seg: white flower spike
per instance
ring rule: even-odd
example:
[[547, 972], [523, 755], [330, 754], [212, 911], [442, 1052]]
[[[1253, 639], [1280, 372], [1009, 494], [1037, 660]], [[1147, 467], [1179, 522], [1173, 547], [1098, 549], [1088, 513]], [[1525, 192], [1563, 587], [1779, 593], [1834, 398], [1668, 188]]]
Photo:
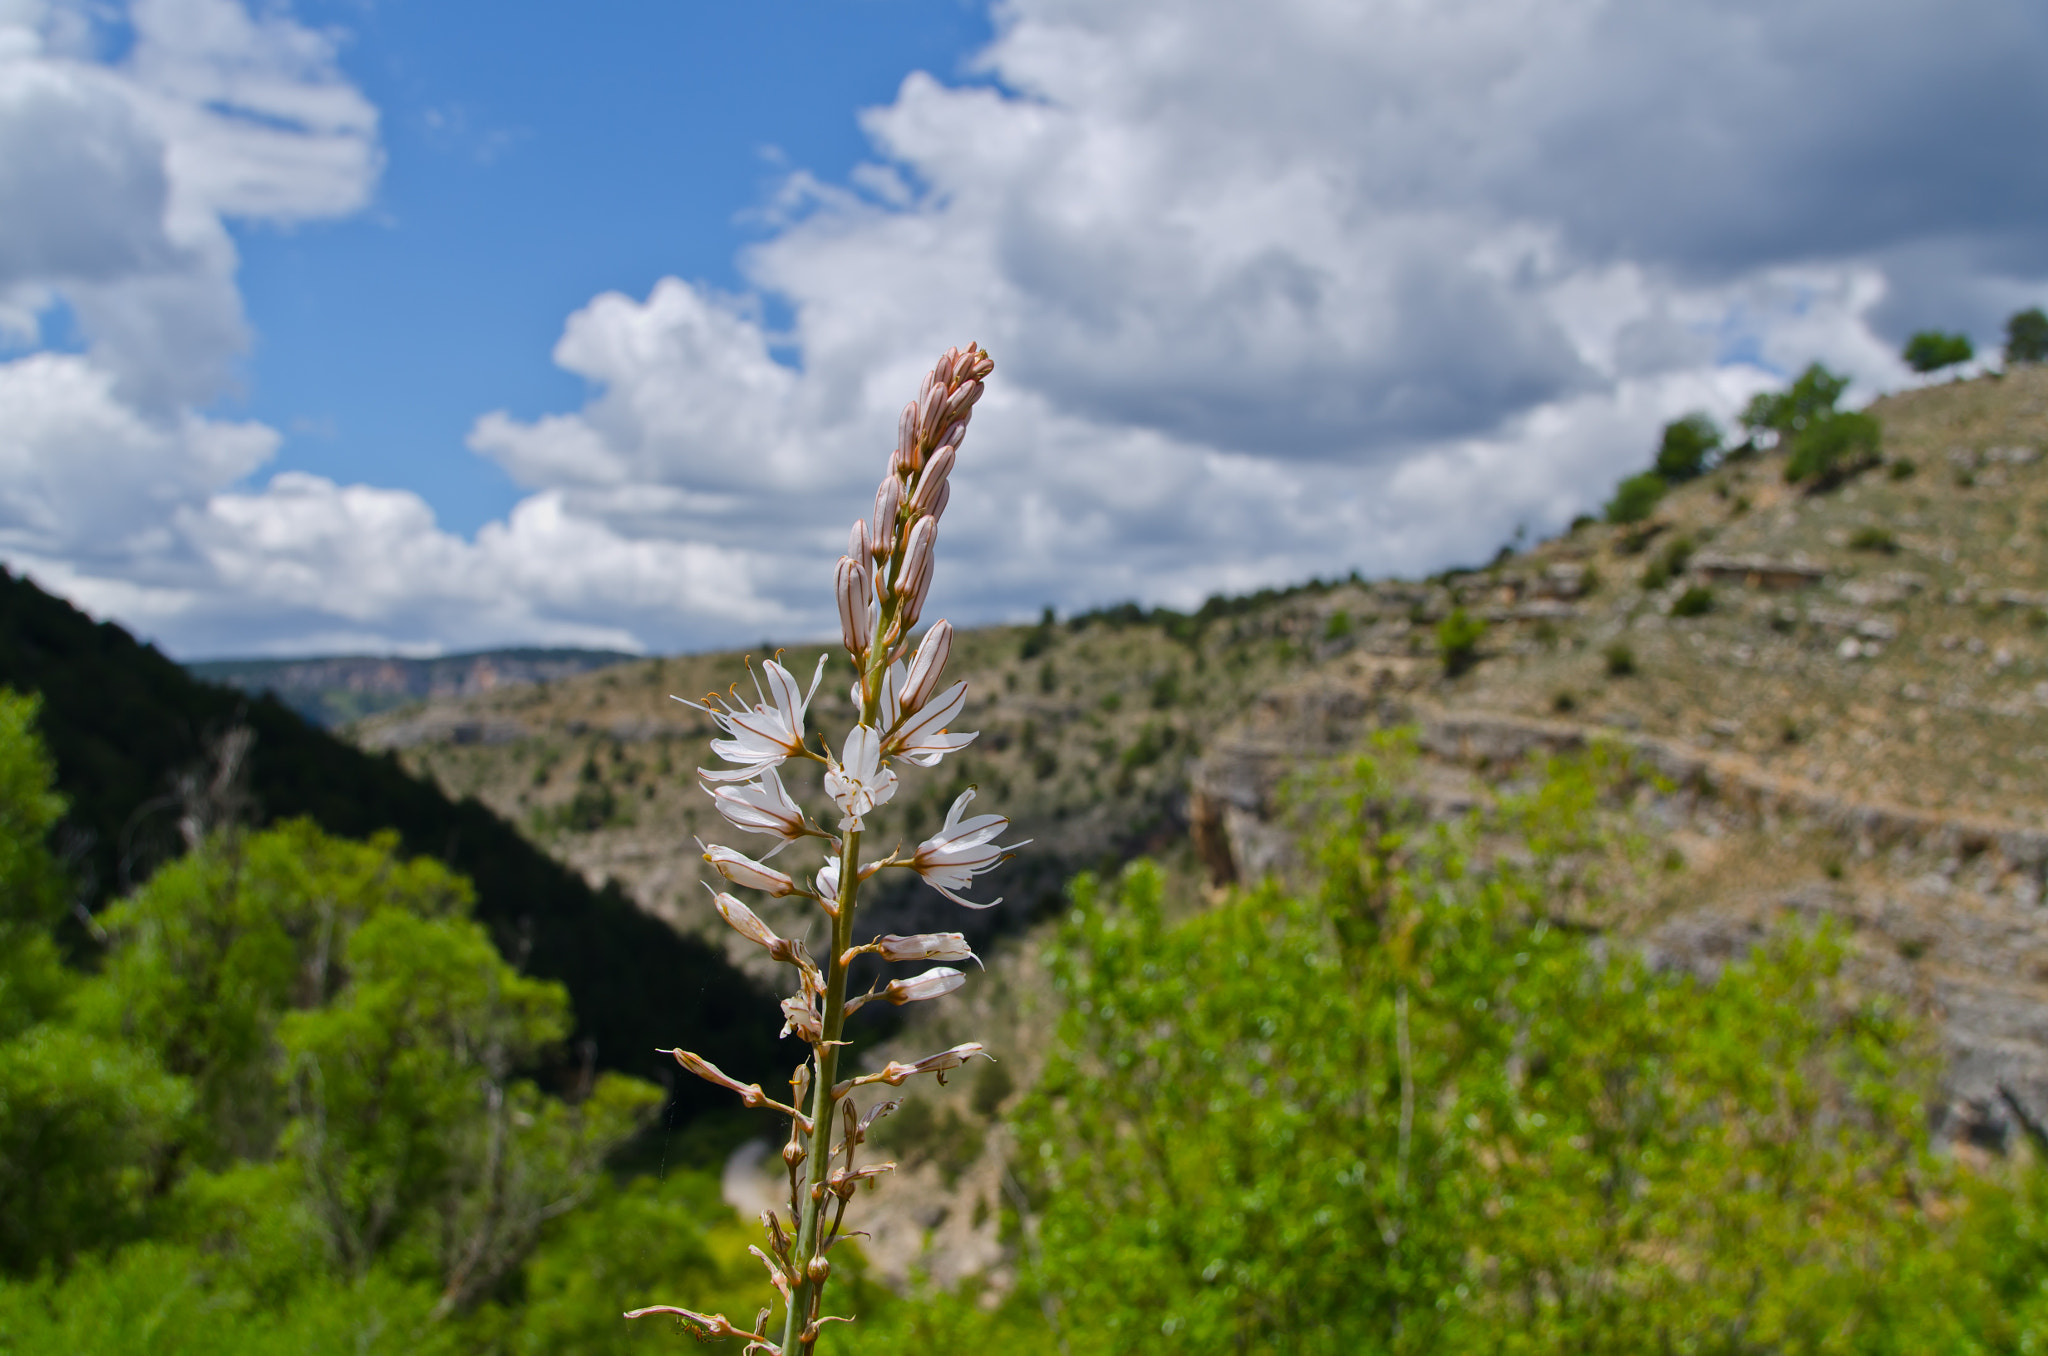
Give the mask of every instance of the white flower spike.
[[921, 843], [910, 866], [932, 886], [954, 902], [970, 908], [989, 908], [1001, 902], [1000, 898], [985, 904], [963, 898], [954, 891], [969, 888], [974, 877], [993, 868], [1031, 840], [1000, 847], [992, 841], [1008, 828], [1008, 818], [998, 815], [981, 815], [962, 821], [961, 814], [977, 793], [970, 787], [955, 800], [939, 833]]

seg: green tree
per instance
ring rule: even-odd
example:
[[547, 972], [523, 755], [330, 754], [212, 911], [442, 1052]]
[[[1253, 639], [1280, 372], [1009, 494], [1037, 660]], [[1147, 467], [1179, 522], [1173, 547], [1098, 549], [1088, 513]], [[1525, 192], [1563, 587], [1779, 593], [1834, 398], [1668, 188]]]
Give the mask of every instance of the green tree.
[[466, 920], [425, 918], [390, 909], [370, 917], [346, 942], [351, 986], [326, 1007], [288, 1013], [279, 1026], [294, 1114], [282, 1144], [299, 1169], [307, 1201], [336, 1264], [345, 1275], [360, 1276], [385, 1259], [401, 1273], [431, 1276], [442, 1286], [442, 1311], [469, 1309], [525, 1261], [546, 1225], [595, 1191], [603, 1157], [652, 1113], [660, 1091], [636, 1080], [607, 1074], [573, 1107], [513, 1077], [568, 1033], [568, 1003], [562, 986], [521, 976], [503, 961], [480, 926]]
[[1706, 982], [1655, 974], [1625, 948], [1594, 948], [1551, 918], [1584, 915], [1617, 855], [1596, 808], [1602, 780], [1583, 768], [1555, 767], [1535, 792], [1456, 825], [1429, 827], [1371, 762], [1321, 851], [1322, 885], [1310, 895], [1267, 886], [1176, 925], [1167, 924], [1159, 872], [1139, 865], [1112, 889], [1084, 878], [1052, 960], [1065, 1012], [1047, 1073], [1021, 1113], [1020, 1159], [1039, 1201], [1040, 1284], [1078, 1350], [1324, 1352], [1910, 1351], [1954, 1348], [1960, 1321], [1942, 1296], [1947, 1263], [1933, 1246], [1947, 1179], [1925, 1148], [1925, 1044], [1895, 1013], [1860, 1000], [1836, 979], [1840, 950], [1826, 937], [1785, 936]]
[[1965, 334], [1925, 330], [1913, 334], [1902, 351], [1902, 357], [1915, 372], [1928, 373], [1969, 361], [1974, 355], [1974, 346]]
[[1706, 471], [1722, 446], [1721, 432], [1710, 417], [1696, 411], [1664, 426], [1654, 465], [1655, 472], [1671, 485], [1697, 478]]
[[65, 808], [52, 789], [53, 769], [35, 734], [36, 702], [0, 689], [0, 1270], [21, 1274], [133, 1236], [142, 1230], [173, 1160], [177, 1135], [190, 1098], [185, 1086], [159, 1069], [147, 1051], [77, 1031], [63, 1021], [76, 983], [61, 963], [52, 932], [66, 905], [65, 883], [45, 839]]
[[1604, 517], [1610, 524], [1623, 525], [1644, 521], [1651, 515], [1669, 487], [1663, 477], [1653, 470], [1626, 478], [1619, 483], [1614, 496], [1604, 508]]
[[2006, 364], [2023, 363], [2036, 363], [2048, 361], [2048, 314], [2037, 306], [2013, 314], [2007, 321], [2007, 336], [2004, 351]]
[[1792, 437], [1785, 473], [1787, 481], [1810, 481], [1821, 487], [1833, 485], [1853, 472], [1877, 464], [1880, 457], [1882, 430], [1877, 418], [1864, 412], [1842, 412], [1810, 424]]
[[200, 1107], [191, 1147], [199, 1162], [218, 1169], [239, 1158], [267, 1159], [287, 1116], [276, 1027], [286, 1012], [328, 1005], [346, 988], [348, 940], [366, 920], [392, 910], [415, 918], [448, 918], [466, 913], [473, 897], [468, 883], [431, 859], [402, 860], [393, 834], [360, 843], [328, 836], [309, 821], [296, 820], [254, 835], [224, 832], [160, 871], [136, 894], [100, 915], [112, 947], [101, 977], [81, 997], [83, 1020], [109, 1039], [150, 1050], [170, 1072], [192, 1079]]
[[1754, 433], [1767, 431], [1783, 438], [1793, 437], [1814, 423], [1825, 421], [1835, 414], [1835, 406], [1850, 384], [1850, 378], [1832, 372], [1817, 362], [1810, 364], [1783, 392], [1762, 392], [1753, 397], [1742, 417], [1742, 424]]

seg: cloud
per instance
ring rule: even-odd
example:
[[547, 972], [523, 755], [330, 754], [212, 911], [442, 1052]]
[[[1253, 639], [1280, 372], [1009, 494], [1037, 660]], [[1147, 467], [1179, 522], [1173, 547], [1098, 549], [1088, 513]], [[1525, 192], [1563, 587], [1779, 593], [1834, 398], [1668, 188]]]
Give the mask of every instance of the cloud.
[[483, 412], [467, 441], [530, 492], [510, 517], [467, 540], [442, 531], [416, 496], [295, 475], [247, 486], [265, 431], [199, 419], [188, 408], [244, 340], [223, 216], [293, 219], [355, 211], [377, 174], [376, 113], [336, 75], [328, 39], [223, 0], [144, 0], [134, 54], [113, 66], [58, 52], [53, 20], [0, 71], [0, 149], [34, 134], [39, 159], [0, 169], [0, 202], [38, 198], [35, 175], [76, 187], [71, 199], [0, 234], [0, 327], [61, 289], [93, 335], [88, 354], [0, 379], [0, 401], [69, 383], [77, 409], [47, 428], [108, 427], [104, 457], [136, 470], [114, 562], [88, 568], [78, 489], [52, 469], [59, 431], [16, 440], [26, 488], [0, 500], [0, 538], [190, 651], [578, 639], [666, 648], [830, 632], [830, 564], [881, 469], [899, 406], [941, 347], [976, 337], [999, 361], [956, 479], [931, 611], [974, 621], [1133, 598], [1167, 603], [1347, 570], [1416, 571], [1484, 556], [1519, 527], [1554, 529], [1646, 462], [1659, 423], [1695, 408], [1727, 418], [1755, 391], [1817, 358], [1855, 376], [1862, 395], [1907, 380], [1895, 351], [1912, 327], [1969, 327], [1988, 348], [2005, 313], [2048, 297], [2046, 86], [2048, 14], [2025, 0], [1983, 0], [1964, 22], [1936, 0], [1711, 0], [1678, 8], [1602, 0], [1277, 0], [1007, 0], [968, 80], [910, 75], [890, 102], [861, 115], [875, 158], [837, 184], [795, 171], [767, 206], [739, 296], [668, 278], [640, 299], [606, 292], [568, 318], [554, 359], [592, 388], [586, 403], [534, 419]]

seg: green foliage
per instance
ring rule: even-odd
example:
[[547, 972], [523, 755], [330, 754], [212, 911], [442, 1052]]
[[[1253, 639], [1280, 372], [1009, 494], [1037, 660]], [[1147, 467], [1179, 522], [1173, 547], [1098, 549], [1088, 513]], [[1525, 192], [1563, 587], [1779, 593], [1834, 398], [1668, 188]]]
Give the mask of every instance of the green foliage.
[[67, 1262], [82, 1251], [135, 1238], [147, 1226], [162, 1176], [170, 1169], [190, 1097], [183, 1083], [162, 1073], [146, 1053], [54, 1023], [42, 1023], [0, 1045], [0, 1271], [27, 1275], [46, 1264]]
[[1636, 658], [1632, 648], [1624, 642], [1616, 641], [1603, 649], [1603, 657], [1606, 674], [1611, 677], [1625, 677], [1634, 675], [1638, 671]]
[[1603, 509], [1606, 522], [1623, 525], [1641, 522], [1649, 518], [1668, 488], [1667, 482], [1656, 471], [1648, 471], [1627, 478], [1620, 482], [1613, 497]]
[[1646, 568], [1641, 583], [1646, 590], [1661, 589], [1674, 578], [1682, 574], [1690, 560], [1695, 548], [1691, 538], [1683, 536], [1671, 539]]
[[1664, 426], [1653, 469], [1666, 483], [1675, 484], [1696, 478], [1705, 472], [1721, 449], [1722, 440], [1720, 431], [1710, 417], [1697, 411]]
[[1478, 661], [1480, 644], [1487, 632], [1487, 623], [1459, 606], [1454, 608], [1437, 626], [1435, 634], [1438, 652], [1446, 676], [1454, 678], [1470, 671]]
[[1809, 425], [1793, 437], [1785, 474], [1787, 481], [1814, 481], [1824, 487], [1836, 483], [1857, 470], [1876, 464], [1880, 454], [1881, 426], [1875, 417], [1863, 412], [1838, 413]]
[[1885, 554], [1895, 553], [1899, 548], [1895, 535], [1888, 529], [1874, 525], [1866, 525], [1852, 533], [1848, 541], [1849, 549]]
[[1330, 615], [1325, 624], [1322, 638], [1332, 642], [1347, 638], [1353, 633], [1354, 625], [1350, 612], [1346, 609], [1340, 609]]
[[64, 801], [53, 791], [54, 772], [34, 732], [38, 703], [0, 687], [0, 1040], [54, 1014], [68, 986], [51, 933], [65, 907], [65, 882], [48, 846], [48, 836], [64, 813]]
[[[1960, 1323], [1941, 1295], [1947, 1264], [1930, 1247], [1947, 1180], [1925, 1149], [1922, 1045], [1892, 1012], [1860, 1001], [1836, 980], [1840, 949], [1829, 937], [1783, 936], [1707, 983], [1651, 973], [1631, 951], [1595, 948], [1545, 919], [1602, 850], [1593, 775], [1556, 767], [1539, 791], [1462, 825], [1428, 828], [1371, 764], [1322, 847], [1323, 886], [1306, 896], [1268, 887], [1169, 927], [1157, 870], [1139, 865], [1112, 888], [1083, 879], [1051, 963], [1066, 1011], [1045, 1077], [1020, 1113], [1020, 1154], [1039, 1202], [1040, 1286], [1077, 1351], [1498, 1352], [1953, 1350]], [[1513, 851], [1482, 850], [1502, 834]]]
[[1836, 413], [1835, 405], [1850, 384], [1850, 378], [1831, 372], [1816, 361], [1803, 371], [1784, 392], [1762, 392], [1753, 397], [1742, 417], [1742, 424], [1753, 432], [1771, 432], [1783, 439], [1793, 437], [1814, 424], [1825, 421]]
[[2014, 313], [2007, 321], [2007, 337], [2004, 349], [2005, 360], [2008, 364], [2024, 362], [2033, 363], [2048, 361], [2048, 315], [2039, 306]]
[[392, 911], [427, 919], [465, 914], [472, 898], [468, 883], [430, 859], [399, 860], [395, 834], [360, 843], [333, 838], [301, 819], [258, 834], [222, 836], [161, 871], [136, 895], [101, 914], [112, 948], [101, 975], [81, 996], [81, 1019], [108, 1039], [147, 1050], [171, 1073], [193, 1080], [200, 1117], [190, 1146], [209, 1167], [270, 1153], [284, 1119], [276, 1025], [288, 1010], [326, 1005], [348, 982], [347, 940], [367, 919]]
[[1968, 361], [1974, 357], [1974, 348], [1967, 335], [1934, 330], [1923, 330], [1912, 335], [1904, 347], [1902, 357], [1916, 373], [1929, 373]]
[[1706, 615], [1713, 610], [1715, 603], [1714, 595], [1711, 589], [1699, 586], [1691, 586], [1672, 602], [1671, 615], [1676, 618], [1689, 619]]

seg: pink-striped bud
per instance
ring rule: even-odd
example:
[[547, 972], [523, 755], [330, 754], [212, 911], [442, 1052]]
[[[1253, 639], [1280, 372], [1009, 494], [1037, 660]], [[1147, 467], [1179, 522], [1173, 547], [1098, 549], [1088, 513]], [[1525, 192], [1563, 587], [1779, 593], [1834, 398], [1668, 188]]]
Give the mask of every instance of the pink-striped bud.
[[947, 398], [941, 413], [942, 422], [966, 419], [970, 410], [983, 393], [984, 387], [980, 381], [970, 381], [955, 388]]
[[947, 446], [941, 448], [928, 462], [911, 500], [912, 517], [936, 516], [934, 511], [940, 493], [946, 486], [957, 455], [956, 447]]
[[916, 469], [910, 464], [916, 460], [918, 449], [918, 432], [920, 407], [917, 401], [907, 402], [900, 414], [896, 446], [891, 458], [890, 474], [900, 474], [907, 469]]
[[928, 516], [917, 520], [909, 535], [902, 564], [898, 572], [895, 589], [899, 600], [899, 613], [902, 628], [907, 631], [915, 625], [929, 587], [933, 571], [936, 533], [936, 521]]
[[950, 499], [950, 481], [941, 486], [929, 516], [935, 520], [942, 518]]
[[876, 559], [884, 559], [893, 553], [897, 542], [898, 520], [902, 501], [903, 483], [896, 475], [892, 474], [884, 478], [877, 491], [872, 528], [870, 535], [870, 551]]
[[936, 967], [910, 979], [891, 981], [881, 996], [894, 1005], [901, 1006], [908, 1003], [938, 998], [956, 991], [964, 984], [965, 976], [957, 970], [949, 967]]
[[963, 417], [949, 425], [943, 435], [934, 446], [934, 451], [946, 447], [956, 448], [963, 442], [968, 420]]
[[976, 959], [964, 936], [958, 933], [936, 933], [907, 936], [889, 935], [875, 941], [876, 953], [884, 960], [892, 962], [923, 960], [961, 960]]
[[943, 385], [932, 385], [920, 402], [918, 440], [920, 447], [931, 442], [943, 426], [940, 421], [944, 407], [946, 391]]
[[906, 713], [914, 713], [922, 707], [936, 689], [949, 657], [953, 630], [949, 621], [940, 620], [923, 638], [910, 665], [898, 699], [900, 710]]
[[849, 532], [847, 555], [855, 559], [860, 559], [870, 554], [870, 536], [868, 520], [864, 518], [855, 520]]
[[778, 898], [794, 893], [797, 887], [789, 875], [764, 865], [723, 845], [712, 845], [703, 852], [704, 859], [729, 881], [742, 887], [758, 889]]
[[953, 377], [956, 382], [967, 381], [981, 381], [992, 373], [994, 366], [993, 360], [986, 350], [981, 350], [973, 340], [965, 349], [965, 362], [956, 362]]
[[842, 643], [851, 655], [860, 656], [866, 653], [872, 641], [870, 605], [872, 599], [871, 568], [866, 553], [854, 557], [841, 557], [838, 563], [835, 585], [839, 614], [842, 626]]

